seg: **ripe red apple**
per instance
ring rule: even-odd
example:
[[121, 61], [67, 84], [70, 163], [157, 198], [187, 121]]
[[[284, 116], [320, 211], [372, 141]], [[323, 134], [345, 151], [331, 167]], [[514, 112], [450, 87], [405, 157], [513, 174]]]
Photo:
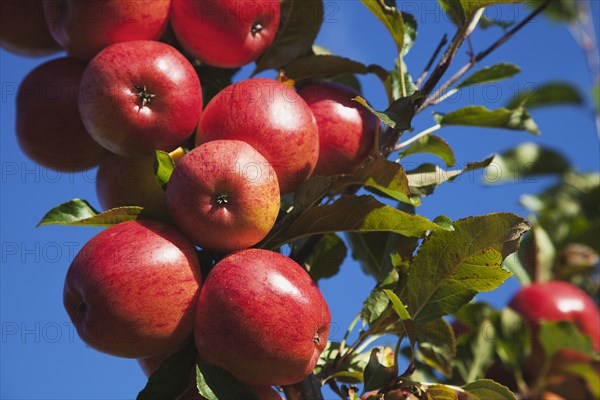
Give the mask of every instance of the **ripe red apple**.
[[535, 283], [520, 289], [510, 302], [509, 306], [522, 316], [531, 326], [535, 333], [539, 327], [541, 321], [555, 322], [560, 321], [571, 321], [578, 327], [581, 333], [589, 336], [595, 351], [600, 351], [600, 312], [597, 306], [587, 294], [572, 284], [560, 281], [549, 281], [551, 282]]
[[147, 155], [156, 150], [170, 151], [182, 144], [193, 132], [200, 116], [202, 105], [202, 98], [200, 82], [192, 65], [173, 47], [159, 42], [151, 41], [130, 41], [111, 45], [99, 53], [90, 63], [84, 72], [80, 89], [79, 108], [83, 122], [91, 136], [99, 143], [114, 153], [125, 156]]
[[0, 6], [0, 47], [18, 55], [35, 57], [47, 55], [60, 51], [61, 48], [52, 37], [48, 29], [44, 16], [42, 0], [1, 0]]
[[227, 370], [239, 380], [251, 386], [267, 386], [292, 384], [302, 380], [311, 373], [326, 345], [329, 332], [330, 316], [328, 306], [316, 285], [305, 271], [291, 259], [279, 253], [258, 249], [249, 249], [234, 253], [221, 260], [208, 275], [199, 299], [196, 313], [195, 340], [200, 358], [205, 362], [216, 365]]
[[85, 63], [77, 59], [68, 57], [52, 60], [39, 66], [27, 75], [20, 85], [16, 101], [16, 131], [19, 144], [24, 153], [35, 162], [52, 169], [62, 171], [79, 171], [91, 168], [98, 164], [107, 152], [91, 138], [84, 126], [78, 113], [78, 91], [82, 74], [85, 68]]
[[127, 205], [142, 206], [149, 215], [161, 217], [169, 215], [165, 193], [156, 180], [154, 172], [154, 164], [155, 158], [151, 156], [131, 157], [124, 157], [109, 153], [99, 165], [96, 177], [96, 191], [100, 204], [104, 210]]
[[353, 172], [362, 164], [373, 149], [378, 122], [377, 118], [364, 107], [351, 99], [359, 95], [354, 89], [340, 84], [323, 82], [309, 85], [303, 88], [298, 92], [310, 107], [316, 119], [319, 132], [319, 157], [315, 170], [315, 174], [326, 176]]
[[67, 273], [64, 292], [64, 305], [81, 339], [96, 350], [121, 357], [139, 358], [172, 353], [177, 350], [193, 331], [195, 308], [201, 282], [200, 268], [194, 246], [173, 227], [154, 221], [129, 221], [112, 226], [91, 239], [76, 256]]
[[161, 36], [167, 25], [171, 0], [84, 0], [44, 0], [44, 10], [47, 23], [53, 37], [70, 55], [88, 60], [92, 58], [104, 48], [114, 43], [137, 40], [156, 40]]
[[197, 245], [203, 248], [225, 253], [250, 247], [264, 238], [273, 226], [279, 212], [280, 196], [276, 173], [266, 159], [250, 145], [244, 142], [235, 140], [217, 140], [200, 145], [184, 156], [177, 165], [167, 186], [167, 204], [176, 225]]
[[310, 177], [317, 162], [319, 145], [318, 140], [318, 130], [314, 115], [303, 99], [287, 86], [274, 80], [262, 78], [254, 78], [242, 81], [229, 86], [217, 94], [206, 107], [198, 125], [196, 143], [199, 144], [218, 139], [229, 139], [246, 141], [256, 149], [270, 162], [277, 174], [281, 193], [286, 194], [293, 192], [298, 185]]
[[274, 39], [280, 21], [280, 5], [279, 0], [174, 0], [172, 6], [171, 23], [176, 36], [185, 50], [204, 63], [219, 67], [239, 67], [255, 60], [270, 46]]

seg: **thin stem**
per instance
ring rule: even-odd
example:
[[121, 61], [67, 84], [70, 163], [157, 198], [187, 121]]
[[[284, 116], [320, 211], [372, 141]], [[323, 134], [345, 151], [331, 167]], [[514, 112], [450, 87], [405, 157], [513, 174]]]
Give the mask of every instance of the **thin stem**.
[[361, 318], [361, 313], [359, 313], [353, 320], [349, 326], [340, 344], [340, 346], [338, 352], [338, 356], [343, 352], [347, 339], [349, 335], [353, 330], [356, 325]]
[[394, 149], [394, 151], [398, 151], [407, 146], [436, 131], [440, 129], [442, 126], [438, 124], [435, 125], [419, 133], [413, 137], [405, 141], [398, 144]]
[[423, 81], [427, 76], [435, 60], [438, 56], [442, 49], [448, 42], [448, 38], [447, 34], [444, 34], [440, 42], [433, 53], [421, 75], [415, 84], [416, 88], [420, 87]]
[[439, 82], [447, 70], [458, 50], [472, 29], [471, 25], [474, 20], [473, 15], [469, 19], [465, 20], [456, 33], [448, 47], [429, 78], [424, 84], [421, 90], [423, 92], [427, 95], [431, 93], [433, 89]]
[[507, 32], [489, 47], [479, 53], [450, 78], [447, 82], [443, 84], [441, 88], [431, 95], [418, 107], [417, 112], [421, 111], [428, 106], [434, 103], [440, 95], [461, 78], [472, 68], [478, 63], [510, 39], [534, 18], [546, 9], [552, 0], [546, 0], [545, 2], [532, 12], [522, 21], [513, 28]]
[[435, 105], [440, 103], [457, 93], [459, 92], [459, 89], [455, 88], [453, 88], [442, 95], [438, 97], [433, 98], [433, 95], [432, 98], [431, 105]]
[[405, 76], [403, 57], [401, 52], [400, 51], [398, 58], [398, 70], [400, 87], [401, 91], [401, 95], [403, 98], [407, 96], [406, 83], [404, 78]]
[[[600, 56], [597, 43], [594, 22], [592, 16], [592, 8], [589, 0], [583, 0], [578, 3], [579, 11], [579, 16], [576, 24], [572, 24], [569, 29], [573, 37], [584, 52], [592, 80], [595, 86], [600, 85]], [[600, 110], [595, 109], [595, 119], [598, 137], [600, 137]]]

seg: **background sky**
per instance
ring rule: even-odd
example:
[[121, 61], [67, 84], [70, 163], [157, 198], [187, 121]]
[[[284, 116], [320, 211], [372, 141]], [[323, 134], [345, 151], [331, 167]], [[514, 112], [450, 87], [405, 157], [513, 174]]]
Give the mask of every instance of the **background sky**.
[[[35, 227], [46, 211], [63, 202], [75, 198], [83, 198], [98, 206], [94, 188], [95, 170], [74, 174], [57, 173], [38, 166], [24, 156], [16, 143], [14, 102], [17, 88], [25, 75], [45, 60], [20, 58], [0, 50], [1, 112], [0, 120], [1, 216], [1, 306], [0, 399], [132, 399], [145, 384], [146, 379], [134, 360], [116, 358], [99, 353], [85, 346], [78, 338], [62, 305], [62, 295], [65, 272], [76, 253], [99, 229], [79, 227]], [[468, 104], [484, 104], [490, 108], [498, 108], [507, 103], [518, 90], [550, 81], [565, 80], [588, 94], [591, 83], [584, 56], [565, 27], [537, 18], [511, 41], [482, 62], [481, 67], [509, 61], [518, 65], [524, 70], [512, 79], [501, 83], [474, 87], [435, 107], [436, 111], [447, 112]], [[589, 99], [585, 106], [536, 109], [531, 113], [543, 133], [539, 138], [523, 132], [473, 128], [445, 128], [437, 133], [448, 141], [456, 153], [458, 166], [481, 159], [529, 140], [559, 150], [581, 171], [599, 171], [599, 148]], [[384, 28], [356, 1], [326, 1], [326, 17], [317, 43], [339, 54], [368, 64], [377, 63], [391, 69], [393, 65], [394, 45]], [[527, 217], [526, 212], [517, 202], [521, 194], [535, 192], [549, 184], [549, 180], [530, 180], [526, 182], [488, 187], [481, 184], [483, 173], [475, 173], [439, 187], [434, 196], [424, 199], [418, 213], [430, 218], [443, 214], [454, 219], [500, 211], [514, 212]], [[321, 282], [320, 286], [331, 308], [333, 321], [331, 340], [339, 340], [376, 282], [362, 273], [358, 264], [348, 257], [338, 276]], [[404, 11], [413, 11], [419, 24], [418, 40], [405, 60], [414, 77], [419, 75], [443, 34], [453, 35], [454, 29], [435, 1], [410, 2], [399, 1]], [[360, 77], [365, 98], [378, 109], [385, 108], [385, 95], [381, 85], [374, 77]], [[504, 306], [519, 285], [511, 278], [497, 291], [479, 297], [499, 307]], [[522, 20], [528, 12], [520, 6], [508, 5], [500, 7], [491, 7], [485, 12], [491, 17], [504, 20]], [[473, 46], [480, 51], [502, 34], [498, 27], [473, 34]], [[415, 133], [434, 124], [429, 108], [414, 120]], [[462, 48], [448, 76], [467, 60]], [[600, 13], [598, 1], [593, 1], [596, 27]], [[245, 68], [235, 79], [247, 78], [251, 68]], [[336, 398], [328, 392], [325, 398]]]

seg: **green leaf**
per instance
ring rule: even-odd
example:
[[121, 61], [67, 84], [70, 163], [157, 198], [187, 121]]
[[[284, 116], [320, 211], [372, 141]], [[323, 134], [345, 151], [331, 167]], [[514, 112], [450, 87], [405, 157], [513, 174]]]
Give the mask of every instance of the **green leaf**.
[[596, 84], [592, 89], [592, 90], [591, 94], [596, 111], [596, 113], [600, 113], [600, 84]]
[[520, 68], [513, 64], [505, 63], [501, 63], [488, 67], [484, 68], [476, 72], [461, 83], [457, 85], [456, 89], [461, 89], [469, 86], [482, 84], [500, 81], [511, 77], [522, 71]]
[[383, 257], [386, 248], [389, 232], [382, 232], [360, 233], [350, 232], [346, 234], [352, 250], [352, 258], [358, 261], [363, 272], [368, 275], [378, 278], [382, 269]]
[[467, 384], [462, 387], [464, 390], [482, 400], [516, 400], [515, 395], [506, 387], [489, 379], [482, 379]]
[[515, 21], [504, 21], [488, 18], [484, 15], [485, 16], [482, 16], [479, 22], [479, 26], [483, 29], [487, 29], [491, 27], [495, 26], [499, 27], [505, 31], [510, 27], [514, 25]]
[[188, 387], [190, 383], [190, 377], [196, 360], [197, 354], [193, 341], [190, 340], [188, 344], [182, 349], [165, 360], [159, 367], [159, 369], [150, 376], [145, 387], [137, 396], [137, 400], [172, 400], [184, 392]]
[[166, 189], [167, 184], [172, 174], [175, 167], [175, 163], [169, 154], [163, 151], [157, 150], [155, 153], [154, 171], [156, 179], [159, 185], [164, 189]]
[[457, 393], [451, 388], [445, 385], [435, 384], [436, 385], [427, 386], [426, 391], [428, 399], [435, 400], [458, 400]]
[[560, 105], [583, 105], [584, 101], [582, 96], [577, 88], [568, 83], [562, 82], [551, 82], [540, 86], [532, 90], [525, 90], [519, 93], [507, 104], [507, 108], [512, 109], [526, 104], [529, 109], [537, 107]]
[[518, 254], [519, 259], [521, 263], [525, 268], [531, 280], [543, 282], [551, 279], [556, 255], [556, 250], [549, 235], [539, 224], [535, 224], [530, 232], [524, 236]]
[[465, 14], [460, 0], [438, 0], [438, 2], [442, 8], [446, 13], [449, 16], [450, 20], [456, 24], [460, 24], [465, 18]]
[[[403, 78], [407, 97], [412, 95], [416, 92], [416, 87], [412, 78], [408, 72], [408, 68], [403, 60], [396, 59], [395, 64], [395, 68], [388, 73], [383, 80], [384, 86], [388, 95], [388, 99], [390, 103], [403, 97], [401, 87], [402, 81], [400, 78], [400, 70], [404, 71]], [[401, 61], [402, 69], [399, 65]], [[383, 77], [378, 74], [379, 78]]]
[[305, 79], [320, 77], [329, 77], [344, 74], [365, 74], [369, 73], [368, 67], [361, 63], [344, 57], [333, 55], [309, 55], [292, 61], [285, 66], [285, 75], [289, 78], [297, 81]]
[[256, 66], [253, 75], [268, 69], [279, 69], [294, 60], [305, 55], [311, 54], [312, 50], [312, 46], [318, 34], [323, 21], [324, 13], [324, 8], [322, 0], [303, 0], [302, 2], [295, 0], [281, 0], [281, 15], [280, 22], [274, 42], [256, 62]]
[[324, 197], [328, 194], [332, 185], [332, 179], [325, 177], [316, 175], [301, 183], [294, 194], [293, 212], [297, 213], [305, 210], [320, 203]]
[[79, 199], [75, 199], [58, 206], [49, 211], [36, 226], [56, 225], [77, 226], [108, 226], [140, 218], [143, 208], [135, 206], [129, 206], [119, 207], [99, 213], [89, 205], [87, 201]]
[[570, 164], [560, 152], [540, 146], [534, 143], [529, 142], [520, 145], [501, 154], [495, 156], [491, 164], [486, 170], [485, 176], [487, 184], [511, 181], [518, 181], [528, 177], [559, 174], [563, 174], [571, 170]]
[[413, 118], [415, 114], [415, 109], [414, 105], [416, 101], [424, 97], [423, 93], [416, 90], [412, 95], [394, 100], [384, 112], [380, 112], [372, 108], [362, 97], [358, 96], [352, 99], [367, 108], [372, 113], [379, 118], [381, 122], [393, 129], [400, 131], [404, 131], [412, 129], [411, 124]]
[[348, 177], [345, 179], [340, 179], [337, 184], [351, 185], [358, 184], [393, 199], [412, 205], [420, 205], [420, 199], [411, 194], [409, 186], [408, 179], [404, 170], [400, 164], [380, 158], [375, 158], [358, 171], [354, 177]]
[[463, 174], [467, 172], [487, 167], [493, 161], [493, 157], [488, 157], [490, 158], [478, 162], [468, 163], [464, 169], [460, 170], [444, 170], [433, 164], [423, 164], [416, 169], [407, 172], [407, 175], [411, 192], [416, 195], [423, 196], [427, 196], [434, 192], [435, 188], [441, 184], [448, 181], [453, 181], [457, 179]]
[[441, 317], [457, 310], [468, 302], [479, 292], [494, 290], [509, 277], [510, 273], [501, 268], [502, 259], [517, 249], [520, 236], [530, 228], [527, 222], [514, 214], [499, 213], [455, 221], [455, 231], [436, 231], [423, 243], [414, 259], [409, 272], [407, 286], [408, 290], [407, 305], [415, 322], [425, 322]]
[[509, 308], [505, 308], [500, 312], [497, 325], [496, 352], [505, 367], [519, 375], [521, 374], [521, 366], [530, 351], [531, 339], [531, 335], [528, 326], [516, 312]]
[[593, 366], [589, 364], [585, 364], [581, 363], [573, 364], [564, 363], [564, 364], [560, 366], [560, 371], [572, 376], [576, 376], [582, 379], [585, 383], [589, 391], [592, 395], [592, 398], [596, 399], [600, 398], [600, 379], [598, 379], [598, 375], [597, 371]]
[[[344, 196], [331, 204], [312, 207], [301, 213], [288, 227], [285, 231], [277, 234], [271, 241], [280, 245], [300, 239], [304, 237], [332, 232], [374, 232], [389, 231], [412, 237], [420, 237], [430, 230], [442, 230], [439, 226], [423, 217], [409, 214], [393, 208], [378, 201], [373, 196]], [[349, 214], [348, 210], [353, 210]]]
[[489, 5], [504, 4], [511, 4], [520, 3], [525, 0], [460, 0], [463, 9], [466, 16], [470, 16], [474, 14], [478, 10], [481, 8], [491, 6]]
[[404, 333], [409, 340], [411, 349], [411, 363], [414, 363], [414, 355], [413, 351], [416, 343], [416, 335], [412, 319], [410, 315], [402, 301], [392, 290], [387, 289], [383, 289], [383, 291], [387, 296], [390, 300], [392, 308], [400, 319], [401, 324], [403, 328]]
[[381, 355], [382, 356], [389, 359], [389, 353], [391, 349], [374, 348], [371, 352], [369, 363], [367, 365], [364, 370], [364, 392], [382, 388], [388, 385], [392, 380], [396, 378], [396, 370], [391, 362], [386, 363], [387, 365], [382, 364], [380, 360]]
[[[567, 22], [571, 23], [576, 22], [579, 17], [580, 11], [576, 0], [553, 0], [544, 12], [550, 19], [559, 22]], [[531, 0], [527, 2], [532, 8], [536, 8], [543, 4], [545, 0]]]
[[371, 324], [382, 316], [386, 310], [390, 302], [388, 295], [383, 290], [395, 290], [400, 276], [396, 270], [391, 270], [386, 278], [381, 281], [374, 289], [367, 298], [363, 304], [363, 308], [361, 312], [361, 318], [369, 324]]
[[484, 127], [497, 128], [513, 130], [525, 130], [533, 134], [539, 134], [539, 129], [525, 108], [521, 107], [511, 110], [504, 108], [494, 110], [490, 110], [482, 106], [467, 106], [447, 114], [434, 114], [437, 123], [443, 126], [456, 125], [461, 126]]
[[435, 223], [440, 226], [444, 229], [449, 231], [453, 231], [454, 229], [453, 221], [448, 217], [444, 215], [439, 215], [432, 221]]
[[441, 318], [439, 318], [428, 322], [415, 325], [416, 337], [418, 344], [419, 353], [426, 364], [431, 367], [436, 369], [449, 377], [451, 376], [454, 359], [456, 355], [456, 341], [452, 330], [449, 324]]
[[543, 321], [540, 325], [540, 330], [538, 335], [539, 341], [547, 357], [550, 358], [560, 350], [569, 349], [584, 354], [592, 354], [592, 346], [590, 338], [581, 334], [575, 325], [571, 321], [548, 322]]
[[403, 15], [397, 8], [386, 6], [375, 0], [361, 0], [362, 4], [368, 9], [379, 19], [390, 33], [397, 47], [398, 53], [403, 53], [405, 50], [405, 27]]
[[404, 158], [412, 154], [423, 153], [427, 153], [436, 155], [444, 161], [447, 167], [451, 167], [455, 165], [456, 159], [453, 151], [445, 140], [438, 136], [430, 134], [421, 138], [400, 152], [400, 158]]
[[[333, 375], [330, 377], [336, 377], [339, 381], [347, 383], [355, 383], [363, 381], [363, 372], [369, 360], [370, 356], [368, 353], [355, 353], [350, 357], [346, 357], [338, 368], [340, 372]], [[318, 375], [329, 368], [339, 361], [338, 357], [340, 345], [340, 342], [328, 342], [317, 363], [317, 365], [313, 371], [314, 375]]]
[[251, 391], [228, 372], [215, 366], [203, 363], [198, 363], [196, 367], [196, 380], [198, 389], [201, 395], [210, 400], [240, 399], [255, 400], [259, 400], [253, 392]]
[[307, 270], [312, 279], [316, 282], [320, 279], [332, 277], [338, 273], [342, 263], [346, 257], [347, 251], [345, 244], [340, 237], [332, 233], [328, 233], [321, 238], [318, 244], [305, 264]]

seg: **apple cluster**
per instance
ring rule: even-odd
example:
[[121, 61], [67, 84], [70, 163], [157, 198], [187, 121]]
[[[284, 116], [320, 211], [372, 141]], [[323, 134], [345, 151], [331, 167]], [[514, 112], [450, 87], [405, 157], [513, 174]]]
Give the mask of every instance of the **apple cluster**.
[[[267, 78], [251, 78], [234, 83], [216, 94], [203, 110], [202, 84], [195, 65], [233, 68], [255, 61], [274, 42], [280, 18], [279, 0], [115, 0], [93, 1], [61, 0], [2, 1], [2, 48], [25, 56], [42, 56], [65, 50], [67, 54], [36, 67], [21, 83], [17, 98], [16, 134], [22, 151], [37, 164], [59, 171], [83, 171], [97, 166], [96, 192], [103, 210], [130, 205], [143, 206], [145, 219], [114, 224], [90, 240], [77, 255], [67, 273], [63, 302], [82, 340], [99, 351], [122, 357], [137, 358], [148, 374], [154, 372], [162, 360], [182, 348], [193, 335], [200, 360], [221, 367], [252, 388], [262, 398], [273, 398], [271, 386], [297, 383], [310, 374], [327, 342], [331, 317], [326, 302], [314, 282], [300, 265], [278, 252], [253, 248], [267, 236], [279, 216], [281, 195], [289, 195], [314, 174], [329, 176], [354, 172], [365, 162], [374, 145], [378, 119], [351, 99], [358, 94], [352, 89], [332, 82], [313, 82], [297, 90], [285, 83]], [[168, 152], [175, 166], [165, 191], [154, 178], [155, 152]], [[220, 261], [208, 272], [209, 266], [199, 264], [198, 247], [218, 255]]]

